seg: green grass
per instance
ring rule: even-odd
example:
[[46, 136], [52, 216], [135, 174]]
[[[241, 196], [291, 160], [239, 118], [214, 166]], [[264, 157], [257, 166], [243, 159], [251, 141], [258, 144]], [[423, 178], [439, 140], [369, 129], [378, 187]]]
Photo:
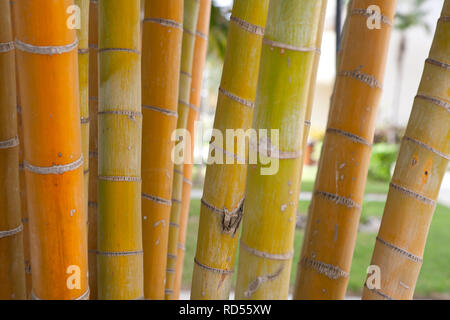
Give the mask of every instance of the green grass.
[[[450, 222], [450, 208], [441, 205], [437, 205], [429, 234], [424, 257], [424, 261], [416, 288], [416, 296], [421, 297], [429, 297], [435, 294], [450, 294], [450, 252], [449, 248], [450, 242], [450, 234], [449, 230]], [[366, 276], [366, 270], [369, 265], [372, 253], [374, 247], [376, 234], [359, 233], [357, 239], [349, 281], [348, 291], [354, 293], [359, 293]], [[193, 200], [191, 203], [186, 245], [186, 254], [184, 263], [183, 282], [183, 288], [189, 288], [192, 280], [193, 260], [196, 248], [196, 244], [200, 207], [200, 200]], [[378, 202], [366, 202], [363, 206], [361, 217], [362, 222], [371, 216], [382, 216], [384, 203]], [[303, 231], [297, 230], [295, 234], [295, 253], [291, 275], [291, 284], [295, 282], [296, 267], [299, 257], [303, 236]], [[306, 214], [309, 201], [300, 201], [298, 212], [301, 214]]]
[[[302, 182], [301, 189], [302, 192], [312, 192], [314, 187], [314, 182], [316, 177], [317, 171], [317, 166], [305, 166], [303, 170]], [[365, 194], [387, 194], [389, 187], [389, 182], [381, 181], [368, 177], [365, 190]]]

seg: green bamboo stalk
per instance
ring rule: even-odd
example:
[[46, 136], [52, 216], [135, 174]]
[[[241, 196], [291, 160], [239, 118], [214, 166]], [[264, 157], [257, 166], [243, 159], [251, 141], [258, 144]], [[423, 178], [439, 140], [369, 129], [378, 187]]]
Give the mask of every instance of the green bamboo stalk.
[[[202, 201], [197, 244], [192, 283], [191, 298], [208, 300], [221, 299], [228, 299], [232, 282], [242, 209], [242, 202], [245, 195], [245, 179], [247, 167], [246, 163], [237, 163], [232, 164], [211, 164], [207, 166]], [[225, 138], [227, 128], [247, 130], [251, 128], [261, 53], [262, 42], [269, 4], [269, 0], [234, 0], [229, 30], [226, 53], [218, 99], [214, 125], [214, 129], [219, 130]], [[215, 153], [235, 154], [234, 146], [227, 146], [223, 150], [214, 149]], [[236, 160], [231, 156], [226, 156], [228, 160]]]
[[141, 97], [140, 24], [140, 0], [99, 0], [99, 90], [98, 137], [99, 141], [98, 194], [99, 209], [98, 222], [98, 295], [100, 299], [139, 299], [143, 297], [143, 269], [141, 217], [141, 151], [142, 129]]
[[[299, 178], [303, 160], [302, 149], [306, 108], [314, 65], [314, 56], [317, 51], [316, 44], [320, 26], [322, 1], [304, 0], [271, 0], [263, 45], [253, 125], [255, 129], [268, 129], [270, 135], [266, 140], [260, 135], [258, 142], [259, 150], [270, 150], [270, 152], [260, 152], [258, 164], [249, 166], [247, 176], [247, 185], [237, 278], [236, 299], [287, 299], [293, 252], [293, 243], [300, 186]], [[278, 171], [271, 175], [262, 175], [263, 162], [268, 159], [279, 162]], [[279, 140], [275, 138], [274, 129], [279, 132]]]

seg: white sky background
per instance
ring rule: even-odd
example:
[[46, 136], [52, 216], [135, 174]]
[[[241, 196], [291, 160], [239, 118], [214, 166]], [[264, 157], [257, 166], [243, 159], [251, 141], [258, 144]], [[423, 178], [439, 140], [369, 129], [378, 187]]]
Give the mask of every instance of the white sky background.
[[[400, 38], [400, 32], [396, 30], [392, 34], [385, 77], [383, 94], [378, 115], [378, 124], [381, 126], [394, 119], [397, 125], [406, 126], [423, 71], [424, 62], [428, 55], [432, 42], [437, 20], [440, 14], [444, 0], [429, 0], [424, 7], [429, 12], [425, 19], [431, 29], [431, 33], [426, 33], [425, 29], [421, 27], [415, 27], [408, 30], [406, 34], [407, 40], [403, 78], [401, 86], [401, 91], [400, 101], [398, 106], [393, 106], [395, 86], [397, 80], [396, 65], [397, 55]], [[323, 39], [321, 61], [319, 66], [318, 81], [317, 83], [321, 88], [333, 86], [335, 74], [335, 34], [334, 27], [336, 4], [336, 0], [328, 0], [328, 4], [325, 31]], [[327, 103], [330, 93], [326, 90], [321, 94], [328, 95], [319, 101], [316, 99], [313, 115], [312, 122], [313, 127], [317, 130], [325, 130], [329, 104]], [[233, 0], [213, 0], [216, 5], [232, 8]], [[403, 2], [408, 0], [398, 0], [399, 6]]]

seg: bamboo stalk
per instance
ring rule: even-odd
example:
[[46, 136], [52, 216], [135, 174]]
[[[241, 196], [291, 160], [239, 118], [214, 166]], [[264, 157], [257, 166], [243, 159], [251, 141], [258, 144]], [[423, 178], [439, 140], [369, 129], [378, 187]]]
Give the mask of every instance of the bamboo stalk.
[[79, 85], [80, 112], [81, 134], [83, 157], [85, 159], [83, 167], [86, 212], [88, 212], [89, 170], [89, 89], [89, 48], [88, 44], [89, 32], [89, 0], [75, 0], [75, 4], [80, 8], [80, 29], [77, 29], [78, 45], [78, 63]]
[[192, 187], [192, 173], [194, 158], [194, 149], [195, 135], [194, 129], [195, 121], [198, 120], [200, 109], [203, 74], [207, 51], [210, 19], [211, 7], [211, 0], [200, 0], [199, 18], [197, 23], [196, 32], [192, 78], [190, 100], [190, 107], [187, 124], [187, 130], [191, 137], [190, 156], [190, 161], [184, 165], [183, 172], [182, 203], [180, 222], [180, 228], [177, 247], [177, 259], [174, 290], [174, 299], [178, 301], [181, 287], [184, 260], [186, 235], [189, 212], [191, 191]]
[[164, 299], [171, 201], [171, 193], [173, 177], [173, 162], [170, 157], [174, 145], [171, 136], [177, 125], [177, 116], [182, 38], [183, 30], [183, 0], [162, 1], [158, 0], [147, 0], [144, 23], [142, 69], [143, 136], [142, 173], [143, 180], [142, 189], [142, 217], [144, 260], [144, 290], [146, 299]]
[[88, 90], [89, 94], [89, 159], [88, 205], [88, 249], [89, 273], [90, 299], [95, 300], [98, 298], [97, 280], [97, 237], [98, 215], [98, 115], [98, 23], [98, 1], [90, 0], [89, 17], [89, 74], [88, 78], [89, 86]]
[[98, 281], [98, 299], [130, 300], [143, 298], [143, 261], [141, 219], [141, 157], [142, 123], [141, 103], [140, 20], [140, 0], [99, 0], [99, 97], [98, 130], [98, 239], [97, 247]]
[[[193, 59], [195, 40], [195, 34], [199, 11], [199, 0], [185, 0], [184, 4], [183, 23], [184, 30], [183, 35], [179, 87], [178, 112], [177, 129], [186, 129], [188, 121]], [[173, 299], [173, 294], [177, 256], [177, 247], [179, 232], [183, 182], [183, 163], [179, 164], [175, 163], [172, 190], [172, 205], [170, 215], [169, 234], [167, 260], [165, 291], [165, 299], [169, 300]], [[180, 139], [175, 143], [181, 143]]]
[[[318, 70], [320, 59], [321, 49], [323, 34], [327, 5], [327, 1], [322, 1], [322, 5], [320, 15], [319, 25], [317, 37], [315, 47], [319, 50], [315, 52], [312, 72], [309, 89], [308, 97], [308, 101], [306, 107], [303, 138], [302, 145], [302, 153], [305, 158], [307, 143], [311, 127], [311, 120], [314, 102], [316, 89], [316, 85]], [[300, 170], [300, 182], [301, 184], [304, 160], [301, 165], [302, 167]]]
[[450, 49], [449, 45], [450, 29], [450, 1], [446, 0], [443, 6], [442, 15], [438, 22], [429, 57], [425, 62], [424, 71], [397, 161], [396, 167], [393, 175], [383, 216], [372, 258], [371, 265], [379, 267], [380, 287], [370, 289], [365, 284], [362, 299], [412, 299], [416, 283], [422, 264], [426, 240], [439, 191], [450, 157], [450, 93], [448, 84], [450, 83]]
[[86, 219], [84, 200], [80, 118], [78, 87], [77, 46], [76, 31], [67, 27], [68, 16], [65, 10], [75, 2], [69, 0], [53, 1], [48, 0], [38, 1], [17, 1], [14, 8], [17, 56], [21, 94], [25, 149], [24, 165], [26, 172], [27, 202], [30, 222], [31, 261], [33, 268], [32, 299], [85, 299], [89, 297], [87, 272]]
[[19, 143], [17, 125], [15, 65], [15, 56], [11, 18], [10, 4], [8, 0], [0, 0], [0, 300], [7, 300], [26, 299], [26, 288], [23, 243], [23, 226], [21, 220], [21, 204], [19, 182]]
[[[375, 126], [377, 110], [381, 95], [388, 48], [396, 2], [390, 1], [353, 0], [347, 22], [346, 32], [343, 36], [343, 50], [338, 60], [338, 72], [333, 99], [313, 196], [300, 259], [294, 299], [344, 299], [357, 232], [368, 169]], [[371, 5], [378, 5], [383, 16], [379, 29], [368, 29], [367, 24], [369, 15], [366, 9]]]
[[[212, 164], [207, 166], [201, 208], [197, 245], [192, 282], [191, 299], [228, 299], [231, 286], [238, 237], [240, 216], [233, 220], [235, 227], [230, 229], [224, 223], [226, 212], [239, 214], [245, 191], [245, 176], [247, 168], [245, 164]], [[220, 130], [225, 137], [225, 128], [246, 130], [250, 128], [253, 115], [253, 107], [255, 98], [263, 34], [267, 16], [269, 0], [235, 0], [233, 6], [224, 65], [215, 118], [214, 128]], [[217, 149], [213, 152], [222, 152]], [[229, 151], [234, 154], [234, 149]]]
[[[317, 40], [321, 17], [322, 1], [302, 0], [289, 1], [281, 0], [271, 0], [269, 7], [269, 13], [263, 45], [253, 124], [254, 129], [276, 129], [279, 133], [279, 142], [272, 136], [268, 138], [270, 150], [275, 151], [269, 154], [259, 153], [259, 164], [249, 166], [247, 177], [247, 184], [243, 223], [240, 247], [236, 291], [236, 299], [287, 299], [293, 251], [293, 243], [300, 186], [299, 178], [303, 160], [302, 149], [306, 108], [314, 64]], [[262, 167], [261, 157], [279, 161], [278, 171], [272, 175], [262, 175], [260, 171]], [[261, 149], [268, 148], [261, 136], [258, 143]]]
[[[24, 158], [23, 128], [21, 110], [20, 89], [20, 85], [17, 58], [15, 60], [16, 66], [15, 70], [16, 80], [16, 92], [17, 114], [17, 126], [19, 142], [19, 174], [20, 186], [21, 212], [23, 228], [23, 244], [26, 286], [26, 298], [30, 299], [32, 280], [31, 258], [30, 253], [29, 230], [29, 222], [26, 201], [26, 196], [25, 173], [23, 162]], [[15, 1], [10, 1], [11, 7], [11, 16], [13, 31], [13, 39], [14, 37], [14, 21], [13, 8]]]

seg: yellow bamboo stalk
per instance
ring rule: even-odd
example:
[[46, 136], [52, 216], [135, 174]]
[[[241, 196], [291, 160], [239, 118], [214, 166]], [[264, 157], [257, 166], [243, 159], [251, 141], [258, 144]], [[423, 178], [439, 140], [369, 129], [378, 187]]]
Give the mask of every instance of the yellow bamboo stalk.
[[[377, 110], [381, 95], [388, 48], [395, 9], [396, 1], [353, 0], [343, 38], [343, 50], [338, 60], [338, 73], [320, 162], [300, 259], [294, 299], [343, 299], [346, 291], [367, 175], [375, 126]], [[372, 4], [381, 8], [380, 29], [368, 27], [370, 14], [367, 10]]]
[[89, 273], [90, 299], [95, 300], [98, 298], [97, 282], [97, 236], [98, 214], [98, 1], [90, 0], [89, 19], [89, 74], [88, 78], [89, 86], [88, 90], [89, 94], [89, 161], [88, 206], [88, 247]]
[[164, 296], [166, 271], [171, 200], [171, 194], [173, 175], [173, 162], [171, 158], [171, 153], [174, 145], [171, 136], [177, 125], [177, 116], [183, 23], [183, 0], [162, 1], [158, 0], [147, 0], [144, 24], [142, 68], [143, 138], [142, 167], [142, 217], [144, 260], [144, 286], [145, 298], [163, 300]]
[[[199, 0], [185, 0], [184, 4], [183, 25], [184, 30], [183, 35], [179, 87], [178, 116], [177, 125], [177, 129], [186, 129], [189, 112], [189, 106], [192, 76], [192, 70], [195, 40], [195, 34], [199, 11]], [[173, 294], [177, 256], [177, 246], [178, 240], [182, 198], [183, 178], [183, 163], [179, 164], [175, 163], [172, 190], [172, 205], [170, 215], [169, 233], [166, 274], [165, 293], [165, 299], [169, 300], [173, 299]], [[181, 143], [180, 139], [175, 143]]]
[[197, 23], [192, 77], [189, 114], [187, 124], [187, 130], [191, 137], [190, 156], [190, 161], [184, 165], [183, 172], [182, 207], [180, 221], [180, 228], [177, 247], [177, 259], [174, 290], [174, 299], [178, 301], [181, 287], [185, 250], [185, 244], [190, 203], [190, 198], [192, 186], [192, 173], [194, 158], [194, 125], [199, 116], [201, 100], [203, 73], [207, 51], [210, 19], [211, 7], [211, 0], [200, 0], [199, 18]]
[[80, 115], [83, 158], [85, 159], [83, 168], [84, 178], [84, 187], [85, 195], [86, 213], [88, 210], [89, 172], [89, 90], [89, 49], [88, 45], [89, 29], [89, 0], [75, 0], [75, 4], [80, 8], [80, 27], [77, 31], [78, 42], [78, 61], [80, 108]]
[[438, 23], [429, 57], [425, 62], [424, 71], [397, 161], [396, 168], [393, 175], [381, 224], [372, 258], [371, 265], [380, 268], [374, 276], [380, 277], [380, 288], [373, 287], [377, 281], [364, 284], [363, 299], [412, 299], [416, 283], [421, 267], [428, 232], [442, 180], [450, 159], [450, 93], [449, 89], [450, 77], [450, 1], [446, 0]]
[[26, 0], [16, 2], [14, 7], [16, 42], [24, 134], [25, 150], [24, 165], [26, 172], [27, 204], [30, 221], [31, 262], [33, 267], [32, 299], [87, 299], [90, 295], [88, 290], [86, 215], [84, 201], [80, 116], [78, 88], [77, 41], [75, 30], [68, 28], [68, 19], [67, 8], [73, 5], [73, 1], [66, 0], [56, 1], [47, 0], [39, 1]]
[[[253, 124], [254, 129], [270, 129], [279, 131], [279, 140], [274, 139], [273, 133], [265, 140], [260, 137], [258, 145], [264, 150], [270, 148], [271, 154], [260, 153], [258, 164], [249, 166], [247, 177], [247, 185], [239, 259], [236, 290], [236, 299], [287, 299], [288, 295], [290, 274], [293, 252], [293, 243], [300, 186], [299, 178], [303, 160], [302, 149], [306, 108], [313, 71], [318, 33], [321, 24], [323, 1], [301, 0], [290, 1], [280, 0], [271, 0], [263, 44]], [[261, 157], [279, 162], [278, 171], [271, 175], [261, 175]]]
[[[241, 207], [245, 192], [245, 176], [247, 168], [245, 164], [212, 164], [207, 166], [201, 208], [196, 254], [194, 264], [191, 294], [191, 299], [228, 299], [231, 286], [241, 215]], [[269, 1], [251, 0], [236, 0], [233, 5], [226, 52], [215, 118], [214, 128], [221, 131], [224, 136], [226, 128], [247, 130], [251, 127], [259, 67], [263, 34], [267, 16]], [[224, 222], [228, 216], [235, 217], [228, 222]], [[219, 149], [213, 152], [224, 152]], [[229, 151], [234, 154], [234, 149]]]
[[15, 56], [11, 18], [11, 8], [8, 0], [0, 0], [0, 300], [7, 300], [26, 299], [26, 288], [23, 243], [23, 226], [21, 220], [21, 205], [19, 181], [19, 142], [17, 126], [16, 92], [15, 63]]
[[[306, 107], [305, 119], [304, 128], [303, 139], [302, 144], [303, 156], [305, 156], [307, 144], [308, 139], [311, 127], [311, 120], [314, 102], [316, 88], [316, 84], [318, 69], [320, 61], [321, 48], [322, 42], [325, 19], [326, 12], [327, 6], [327, 1], [322, 1], [322, 5], [320, 15], [318, 34], [316, 40], [315, 47], [319, 50], [315, 52], [314, 61], [310, 83], [308, 97], [308, 101]], [[300, 170], [300, 182], [301, 182], [304, 160], [301, 165], [303, 166]]]
[[99, 100], [98, 125], [98, 238], [97, 249], [98, 279], [98, 299], [112, 299], [127, 300], [143, 298], [143, 262], [141, 216], [141, 157], [142, 123], [141, 103], [140, 20], [140, 0], [100, 0], [99, 5]]
[[[32, 280], [32, 275], [30, 251], [29, 234], [29, 222], [26, 201], [26, 195], [25, 174], [23, 162], [24, 158], [24, 151], [22, 118], [21, 111], [20, 88], [19, 75], [17, 63], [17, 59], [15, 59], [16, 65], [16, 92], [17, 114], [17, 123], [18, 137], [20, 142], [19, 145], [19, 170], [20, 188], [21, 210], [23, 229], [24, 264], [25, 266], [26, 290], [26, 295], [27, 299], [30, 299]], [[14, 33], [14, 21], [13, 8], [15, 1], [10, 1], [11, 7], [11, 17], [13, 29], [13, 35]]]

